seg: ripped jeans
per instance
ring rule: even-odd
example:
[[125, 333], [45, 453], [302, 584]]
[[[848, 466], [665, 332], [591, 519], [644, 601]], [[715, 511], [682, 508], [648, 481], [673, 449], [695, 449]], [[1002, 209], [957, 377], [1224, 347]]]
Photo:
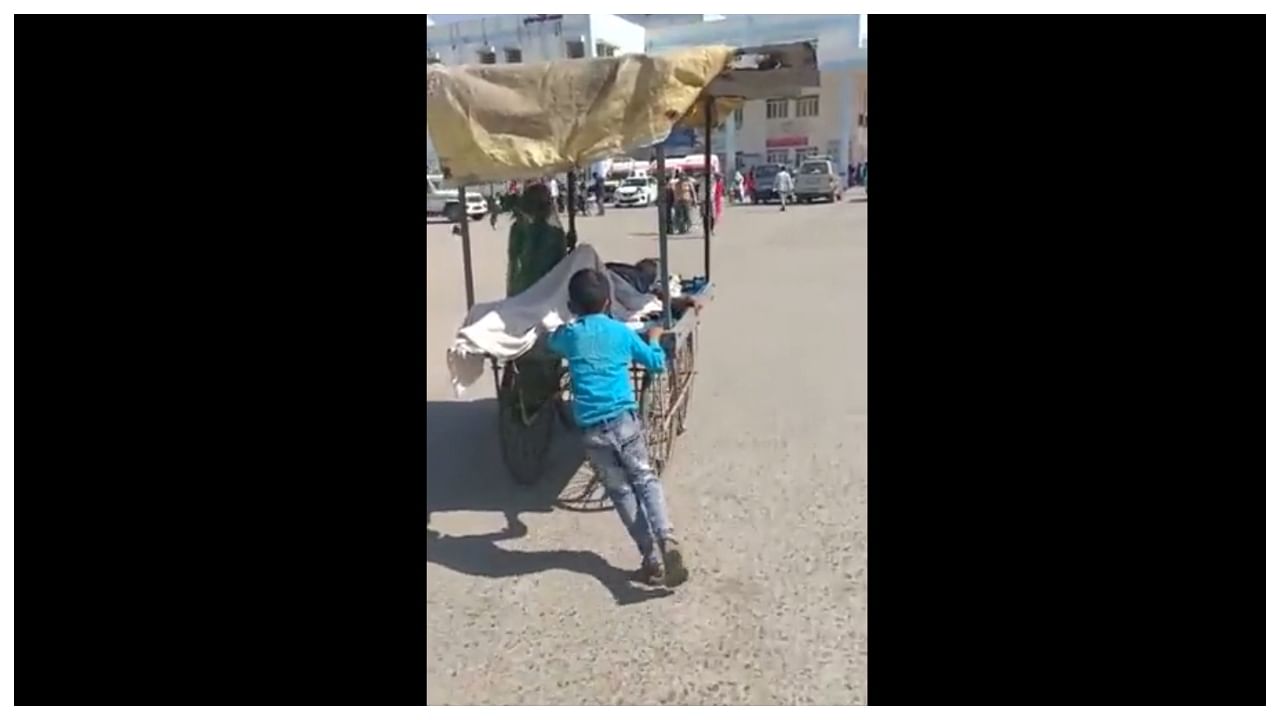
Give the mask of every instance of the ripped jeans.
[[672, 536], [673, 531], [668, 518], [661, 484], [650, 464], [642, 423], [634, 411], [629, 411], [612, 419], [584, 429], [584, 443], [587, 457], [600, 478], [607, 494], [645, 561], [657, 564], [660, 552], [654, 540], [663, 541]]

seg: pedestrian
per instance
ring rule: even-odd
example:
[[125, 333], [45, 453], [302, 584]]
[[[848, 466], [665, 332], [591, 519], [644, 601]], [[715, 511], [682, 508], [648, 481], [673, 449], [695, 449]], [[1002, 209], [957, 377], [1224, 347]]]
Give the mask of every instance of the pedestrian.
[[686, 173], [682, 173], [677, 180], [675, 191], [676, 210], [675, 223], [679, 232], [687, 232], [691, 225], [692, 211], [698, 207], [696, 188], [691, 177]]
[[848, 164], [847, 177], [848, 179], [847, 184], [849, 188], [855, 187], [857, 168], [852, 162]]
[[555, 177], [551, 177], [546, 183], [548, 191], [558, 213], [564, 211], [563, 201], [560, 196], [559, 188], [559, 184]]
[[671, 179], [667, 181], [664, 191], [666, 216], [665, 214], [665, 221], [667, 234], [672, 234], [674, 229], [675, 195], [675, 185], [678, 177], [673, 175]]
[[794, 185], [790, 174], [784, 166], [780, 169], [775, 178], [774, 185], [780, 200], [782, 213], [786, 210], [788, 195], [794, 190]]
[[753, 202], [754, 204], [755, 192], [755, 187], [754, 168], [749, 169], [745, 179], [745, 185], [746, 193], [744, 201]]
[[605, 192], [604, 181], [599, 173], [594, 173], [594, 178], [593, 191], [598, 208], [598, 215], [602, 217], [605, 213]]
[[676, 587], [689, 576], [667, 511], [662, 485], [651, 465], [643, 425], [639, 417], [629, 368], [634, 361], [652, 372], [664, 372], [667, 358], [659, 342], [663, 329], [653, 325], [646, 333], [647, 343], [625, 324], [609, 316], [610, 283], [605, 274], [591, 267], [577, 271], [569, 281], [569, 308], [576, 318], [558, 329], [548, 338], [548, 348], [568, 361], [574, 419], [581, 430], [586, 454], [619, 516], [642, 556], [641, 568], [632, 576], [643, 583]]
[[723, 177], [720, 173], [716, 173], [713, 188], [714, 213], [712, 217], [711, 228], [713, 231], [722, 214], [724, 201], [725, 189]]
[[498, 201], [492, 191], [487, 197], [487, 204], [490, 217], [491, 228], [495, 230], [498, 221], [499, 209]]

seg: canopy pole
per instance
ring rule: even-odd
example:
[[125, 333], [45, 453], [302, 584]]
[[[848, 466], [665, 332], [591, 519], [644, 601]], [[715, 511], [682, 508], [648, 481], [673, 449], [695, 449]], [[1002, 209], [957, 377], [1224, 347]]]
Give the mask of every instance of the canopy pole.
[[667, 183], [666, 177], [665, 150], [661, 144], [655, 147], [656, 170], [659, 189], [658, 203], [659, 219], [659, 231], [658, 235], [660, 256], [660, 275], [659, 280], [663, 289], [663, 317], [664, 329], [670, 330], [673, 324], [669, 282], [670, 274], [668, 254], [667, 220], [669, 211], [666, 192]]
[[577, 199], [576, 195], [577, 179], [575, 170], [571, 169], [567, 175], [568, 229], [567, 240], [568, 248], [571, 252], [576, 246], [577, 240], [576, 226], [575, 222]]
[[466, 186], [461, 184], [458, 188], [458, 197], [460, 220], [460, 226], [464, 268], [467, 305], [468, 311], [474, 306], [474, 286], [469, 229], [469, 219], [467, 211], [466, 194]]
[[710, 277], [711, 230], [714, 208], [712, 201], [713, 190], [715, 181], [712, 169], [711, 137], [713, 128], [712, 116], [714, 108], [714, 98], [708, 94], [705, 100], [704, 110], [705, 116], [705, 132], [704, 165], [706, 176], [704, 182], [704, 217], [703, 221], [704, 229], [704, 276], [709, 283]]

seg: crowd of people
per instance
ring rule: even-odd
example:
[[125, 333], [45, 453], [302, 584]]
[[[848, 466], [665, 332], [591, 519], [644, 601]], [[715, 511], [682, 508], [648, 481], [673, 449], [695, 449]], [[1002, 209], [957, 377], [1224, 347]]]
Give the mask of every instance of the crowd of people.
[[[668, 233], [686, 233], [693, 225], [695, 214], [705, 215], [703, 183], [706, 175], [673, 169], [664, 190], [667, 210], [666, 229]], [[500, 190], [492, 189], [487, 196], [490, 224], [496, 228], [500, 214], [514, 213], [521, 195], [535, 185], [544, 187], [557, 214], [566, 213], [570, 195], [560, 178], [549, 176], [525, 181], [512, 181]], [[750, 203], [756, 194], [755, 168], [749, 168], [745, 171], [735, 170], [730, 186], [726, 186], [724, 174], [713, 173], [711, 228], [712, 232], [722, 216], [726, 198], [732, 203]], [[604, 178], [594, 172], [590, 181], [578, 176], [573, 195], [577, 215], [588, 215], [594, 209], [596, 215], [604, 216], [607, 196]], [[794, 180], [784, 167], [773, 179], [782, 211], [786, 210], [788, 197], [794, 187]], [[849, 164], [846, 171], [847, 187], [867, 187], [867, 161]]]

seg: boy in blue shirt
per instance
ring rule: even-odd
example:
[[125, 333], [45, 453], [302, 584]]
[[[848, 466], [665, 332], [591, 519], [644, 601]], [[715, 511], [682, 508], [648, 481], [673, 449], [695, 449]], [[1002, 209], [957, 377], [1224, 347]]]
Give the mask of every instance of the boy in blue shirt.
[[665, 370], [665, 354], [658, 342], [663, 329], [649, 328], [646, 344], [631, 328], [609, 316], [610, 286], [605, 274], [593, 269], [582, 269], [573, 275], [569, 283], [570, 309], [578, 318], [556, 330], [548, 340], [548, 348], [568, 359], [575, 420], [582, 430], [587, 457], [597, 472], [608, 495], [644, 559], [635, 579], [650, 584], [664, 583], [671, 588], [684, 582], [688, 575], [678, 543], [668, 519], [661, 484], [651, 466], [632, 385], [630, 367], [633, 361], [656, 373]]

